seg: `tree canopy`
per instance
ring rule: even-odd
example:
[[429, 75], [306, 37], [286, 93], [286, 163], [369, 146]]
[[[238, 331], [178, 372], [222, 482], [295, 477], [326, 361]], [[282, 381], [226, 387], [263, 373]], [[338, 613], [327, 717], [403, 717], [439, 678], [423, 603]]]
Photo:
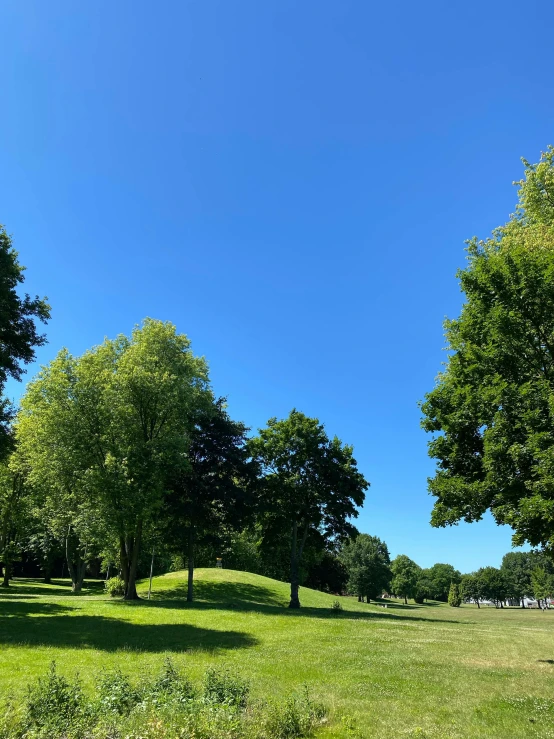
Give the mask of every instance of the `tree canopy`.
[[457, 274], [466, 300], [459, 318], [446, 321], [445, 328], [449, 358], [434, 388], [422, 403], [424, 429], [434, 435], [429, 445], [430, 455], [437, 460], [437, 470], [428, 487], [436, 498], [431, 521], [436, 527], [479, 520], [488, 509], [498, 524], [508, 524], [514, 529], [513, 543], [554, 548], [554, 150], [551, 146], [534, 166], [525, 160], [525, 176], [519, 183], [519, 202], [515, 214], [486, 241], [468, 241], [468, 266]]
[[336, 437], [330, 439], [318, 419], [308, 417], [295, 409], [285, 420], [270, 419], [266, 428], [260, 430], [259, 435], [250, 441], [249, 448], [253, 458], [259, 463], [264, 474], [261, 524], [264, 537], [273, 537], [276, 531], [290, 535], [291, 608], [299, 608], [299, 567], [309, 533], [316, 531], [321, 535], [322, 541], [349, 537], [355, 530], [350, 520], [358, 515], [358, 507], [362, 505], [369, 484], [358, 470], [352, 447], [345, 445]]
[[0, 224], [0, 455], [5, 455], [9, 440], [9, 424], [13, 417], [13, 410], [9, 402], [3, 395], [6, 381], [10, 377], [20, 381], [25, 366], [35, 359], [35, 349], [46, 342], [45, 334], [38, 333], [37, 322], [47, 322], [50, 316], [50, 308], [45, 298], [32, 297], [28, 294], [20, 295], [17, 288], [24, 282], [24, 267], [19, 263], [17, 251], [13, 247], [12, 238]]
[[348, 574], [348, 591], [362, 599], [367, 596], [368, 603], [371, 599], [376, 599], [389, 590], [392, 575], [390, 565], [390, 557], [387, 545], [380, 538], [360, 533], [356, 538], [346, 542], [340, 554], [340, 559], [345, 566]]

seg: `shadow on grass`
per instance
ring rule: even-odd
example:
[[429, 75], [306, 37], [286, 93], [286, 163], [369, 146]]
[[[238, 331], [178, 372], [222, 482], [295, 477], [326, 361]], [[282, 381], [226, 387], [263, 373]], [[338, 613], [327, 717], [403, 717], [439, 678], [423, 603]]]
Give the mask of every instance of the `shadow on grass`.
[[213, 652], [254, 646], [258, 641], [249, 634], [236, 631], [222, 631], [185, 624], [139, 624], [100, 615], [85, 615], [74, 607], [34, 600], [17, 602], [9, 601], [0, 604], [0, 645], [33, 647], [44, 646], [67, 648], [90, 648], [106, 651], [126, 650], [140, 652], [186, 651], [197, 650]]
[[[176, 587], [163, 590], [156, 590], [151, 601], [142, 601], [147, 607], [162, 608], [183, 608], [201, 610], [211, 610], [215, 609], [232, 610], [239, 612], [256, 612], [260, 614], [331, 619], [382, 620], [430, 622], [437, 623], [469, 623], [450, 619], [432, 618], [416, 614], [420, 606], [389, 604], [389, 608], [380, 611], [366, 610], [366, 604], [359, 604], [360, 610], [349, 610], [335, 611], [330, 607], [303, 607], [297, 610], [287, 608], [288, 602], [281, 599], [270, 589], [263, 586], [231, 582], [210, 582], [200, 581], [194, 584], [194, 603], [186, 603], [186, 587]], [[402, 613], [390, 613], [393, 608]], [[131, 602], [126, 604], [132, 607], [137, 602]]]
[[85, 581], [81, 593], [73, 593], [71, 589], [71, 582], [68, 580], [52, 580], [50, 584], [46, 584], [43, 580], [27, 578], [21, 580], [17, 579], [13, 580], [7, 588], [0, 588], [0, 601], [5, 598], [14, 598], [20, 596], [61, 596], [59, 595], [77, 597], [81, 595], [98, 595], [102, 593], [104, 589], [104, 580], [90, 581]]

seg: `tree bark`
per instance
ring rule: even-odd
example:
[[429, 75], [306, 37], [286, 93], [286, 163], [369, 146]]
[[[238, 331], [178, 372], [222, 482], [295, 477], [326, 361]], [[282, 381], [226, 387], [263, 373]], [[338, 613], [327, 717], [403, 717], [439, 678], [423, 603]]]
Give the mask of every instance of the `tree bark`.
[[[127, 591], [129, 580], [129, 562], [127, 554], [127, 549], [126, 540], [124, 536], [120, 536], [120, 574], [121, 578], [124, 582], [124, 589], [126, 593]], [[109, 566], [108, 569], [109, 572]]]
[[136, 589], [136, 580], [138, 565], [138, 558], [142, 535], [142, 520], [139, 520], [136, 528], [136, 536], [130, 539], [131, 543], [131, 550], [130, 557], [128, 551], [128, 556], [130, 560], [128, 582], [124, 598], [124, 600], [138, 600], [139, 598]]
[[297, 544], [298, 526], [296, 521], [294, 521], [292, 532], [291, 563], [291, 593], [290, 597], [289, 608], [294, 609], [298, 609], [301, 607], [299, 599], [299, 578], [298, 567]]
[[476, 601], [478, 609], [480, 609], [479, 599], [476, 599]]
[[9, 587], [9, 581], [11, 577], [11, 565], [5, 563], [3, 569], [3, 578], [2, 587]]
[[194, 527], [192, 525], [189, 527], [188, 538], [187, 563], [188, 576], [187, 583], [187, 602], [193, 602], [193, 590], [194, 568], [195, 533]]
[[74, 564], [72, 555], [70, 551], [70, 529], [68, 529], [68, 533], [66, 537], [66, 560], [72, 584], [72, 592], [77, 593], [81, 591], [84, 579], [86, 566], [86, 562], [81, 560], [80, 556], [77, 553], [77, 559], [76, 564]]
[[407, 596], [404, 596], [404, 602], [406, 606], [408, 603]]

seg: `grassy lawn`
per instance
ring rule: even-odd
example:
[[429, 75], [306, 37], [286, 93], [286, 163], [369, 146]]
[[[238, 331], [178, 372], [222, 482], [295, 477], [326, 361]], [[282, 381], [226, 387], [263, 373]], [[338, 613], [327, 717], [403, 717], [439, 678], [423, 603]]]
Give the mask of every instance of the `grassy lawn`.
[[[77, 671], [90, 686], [101, 667], [119, 666], [130, 673], [159, 667], [168, 653], [196, 679], [211, 664], [229, 667], [250, 680], [254, 695], [286, 694], [308, 684], [314, 696], [328, 704], [332, 720], [320, 735], [326, 737], [554, 737], [554, 612], [463, 606], [457, 610], [441, 604], [405, 605], [392, 601], [386, 609], [377, 605], [358, 604], [355, 599], [341, 598], [342, 612], [330, 609], [335, 597], [302, 588], [302, 611], [287, 611], [288, 585], [258, 576], [226, 570], [205, 569], [196, 571], [196, 604], [186, 605], [184, 572], [154, 578], [152, 600], [129, 604], [104, 598], [101, 582], [74, 597], [63, 580], [47, 586], [37, 581], [19, 580], [0, 594], [0, 690], [3, 695], [24, 690], [30, 679], [44, 672], [54, 658], [61, 673]], [[141, 584], [142, 595], [146, 595], [147, 583]]]

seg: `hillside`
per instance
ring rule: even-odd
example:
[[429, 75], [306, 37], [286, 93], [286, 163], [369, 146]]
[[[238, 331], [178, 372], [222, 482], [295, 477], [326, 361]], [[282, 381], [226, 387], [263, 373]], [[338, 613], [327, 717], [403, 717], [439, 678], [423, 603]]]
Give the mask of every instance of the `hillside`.
[[[54, 658], [61, 672], [79, 672], [87, 688], [92, 688], [98, 670], [116, 666], [135, 675], [158, 669], [168, 655], [196, 681], [213, 664], [230, 669], [251, 681], [253, 696], [278, 697], [308, 689], [329, 707], [332, 716], [321, 737], [475, 737], [552, 736], [554, 732], [554, 632], [553, 613], [513, 609], [498, 610], [468, 606], [457, 609], [437, 604], [407, 605], [392, 601], [388, 606], [360, 604], [353, 598], [339, 598], [302, 588], [300, 612], [287, 609], [289, 585], [248, 573], [203, 568], [195, 573], [196, 603], [186, 604], [186, 572], [177, 572], [154, 578], [152, 600], [128, 603], [104, 597], [101, 583], [91, 583], [82, 595], [71, 595], [67, 581], [56, 581], [49, 586], [30, 580], [15, 581], [8, 591], [0, 593], [0, 692], [22, 692], [30, 678], [43, 673]], [[331, 607], [334, 600], [340, 600], [343, 611], [335, 612]], [[144, 598], [149, 582], [141, 582], [140, 591]]]

